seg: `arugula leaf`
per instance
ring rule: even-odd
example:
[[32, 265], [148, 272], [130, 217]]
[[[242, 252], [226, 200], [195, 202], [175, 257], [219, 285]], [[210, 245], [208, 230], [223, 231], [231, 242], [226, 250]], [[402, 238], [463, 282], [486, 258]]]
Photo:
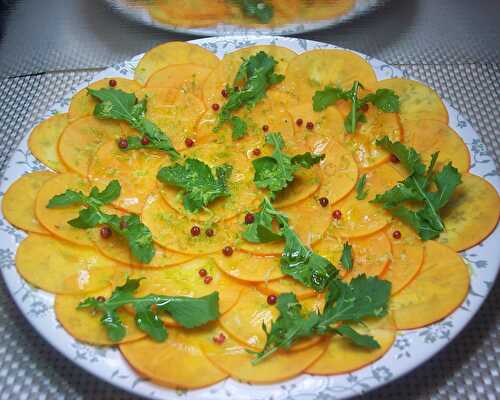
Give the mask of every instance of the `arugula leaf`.
[[242, 237], [246, 240], [253, 243], [266, 243], [283, 239], [282, 233], [274, 231], [272, 223], [275, 219], [279, 224], [284, 225], [288, 223], [288, 218], [274, 209], [268, 198], [264, 198], [260, 206], [260, 210], [254, 214], [254, 222], [248, 225], [247, 229], [243, 232]]
[[399, 96], [393, 91], [389, 89], [378, 89], [375, 93], [371, 93], [364, 97], [363, 100], [364, 103], [370, 102], [378, 108], [384, 112], [391, 113], [399, 112], [400, 108]]
[[273, 57], [262, 51], [254, 55], [243, 61], [236, 75], [234, 84], [239, 85], [240, 89], [228, 88], [228, 97], [227, 101], [222, 107], [219, 113], [219, 119], [214, 131], [217, 132], [224, 123], [229, 122], [233, 129], [233, 139], [238, 139], [247, 134], [247, 125], [241, 118], [231, 115], [244, 106], [253, 107], [265, 96], [267, 91], [271, 86], [280, 82], [284, 79], [284, 75], [279, 75], [274, 73], [277, 62]]
[[191, 212], [197, 212], [199, 211], [217, 198], [230, 196], [230, 194], [227, 182], [232, 172], [232, 166], [225, 164], [217, 167], [214, 174], [208, 165], [197, 159], [187, 158], [184, 165], [176, 163], [175, 165], [161, 168], [157, 175], [157, 179], [162, 182], [181, 188], [184, 192], [183, 197], [183, 204], [185, 209]]
[[267, 330], [267, 326], [263, 323], [262, 327], [266, 335], [266, 343], [264, 349], [260, 352], [249, 351], [251, 354], [255, 354], [256, 358], [251, 362], [254, 366], [265, 359], [281, 348], [288, 350], [295, 343], [300, 339], [310, 337], [314, 335], [314, 329], [320, 320], [320, 316], [315, 313], [311, 313], [306, 316], [302, 314], [302, 306], [298, 301], [296, 295], [292, 293], [285, 293], [278, 296], [277, 304], [277, 308], [280, 313], [279, 317], [274, 321], [272, 321], [270, 331]]
[[313, 109], [318, 112], [325, 110], [329, 105], [334, 105], [340, 100], [347, 100], [351, 101], [351, 109], [344, 121], [344, 127], [348, 133], [355, 133], [358, 122], [366, 122], [366, 117], [361, 108], [367, 104], [371, 103], [383, 112], [399, 112], [400, 106], [399, 97], [391, 89], [378, 89], [375, 93], [371, 93], [360, 99], [358, 95], [358, 89], [364, 86], [358, 81], [354, 81], [351, 89], [347, 91], [340, 88], [335, 88], [331, 86], [327, 86], [322, 90], [316, 91], [313, 97]]
[[231, 123], [232, 129], [232, 138], [236, 140], [241, 138], [246, 135], [248, 127], [246, 122], [244, 120], [237, 116], [232, 116], [229, 120], [230, 125]]
[[79, 229], [88, 229], [93, 228], [99, 225], [106, 225], [114, 232], [124, 237], [127, 242], [133, 256], [142, 263], [149, 263], [154, 256], [155, 252], [151, 231], [142, 223], [137, 215], [127, 215], [120, 217], [116, 215], [104, 213], [100, 208], [105, 205], [109, 204], [118, 198], [121, 192], [121, 186], [117, 180], [112, 180], [103, 191], [99, 191], [97, 187], [93, 187], [88, 196], [80, 191], [66, 190], [63, 194], [57, 195], [50, 199], [47, 208], [58, 208], [78, 204], [87, 207], [81, 210], [78, 217], [68, 221], [68, 224]]
[[[438, 157], [438, 153], [433, 154], [428, 168], [422, 163], [420, 155], [413, 149], [407, 147], [399, 142], [392, 142], [385, 136], [375, 143], [397, 156], [403, 165], [409, 172], [409, 176], [384, 193], [376, 196], [371, 202], [384, 204], [382, 206], [415, 230], [423, 240], [436, 239], [444, 229], [444, 225], [439, 212], [448, 202], [457, 186], [461, 183], [461, 174], [449, 163], [438, 172], [433, 172]], [[436, 185], [437, 191], [429, 191], [432, 183]], [[404, 202], [412, 202], [411, 208], [406, 206]], [[417, 209], [415, 204], [422, 204], [421, 208]]]
[[356, 199], [359, 200], [364, 200], [367, 196], [368, 192], [364, 189], [365, 187], [367, 175], [363, 174], [359, 179], [356, 184], [355, 188], [356, 192]]
[[290, 182], [294, 181], [294, 174], [300, 167], [308, 169], [320, 162], [326, 155], [317, 155], [309, 152], [291, 157], [282, 151], [285, 145], [284, 141], [280, 133], [271, 133], [265, 136], [266, 143], [274, 146], [274, 151], [272, 156], [265, 156], [252, 161], [255, 170], [254, 181], [257, 187], [270, 190], [270, 197], [273, 201], [277, 193], [286, 188]]
[[350, 271], [351, 270], [353, 266], [352, 251], [352, 246], [347, 242], [343, 244], [343, 249], [340, 261], [343, 267], [346, 271]]
[[382, 317], [387, 314], [391, 288], [391, 283], [388, 281], [381, 280], [376, 277], [367, 277], [364, 273], [354, 278], [348, 284], [337, 279], [330, 282], [323, 318], [318, 328], [318, 332], [326, 332], [330, 330], [330, 326], [335, 323], [348, 321], [359, 322], [363, 319], [369, 317]]
[[348, 100], [349, 98], [347, 92], [339, 88], [335, 88], [331, 86], [325, 86], [324, 90], [320, 90], [316, 91], [313, 97], [313, 111], [319, 112], [324, 110], [331, 105], [335, 105], [337, 101], [342, 100]]
[[239, 5], [244, 15], [258, 20], [261, 23], [269, 23], [271, 20], [274, 14], [272, 5], [267, 2], [263, 0], [233, 0], [233, 3]]
[[117, 310], [126, 305], [131, 305], [135, 311], [135, 320], [137, 327], [148, 334], [154, 340], [160, 342], [167, 340], [168, 333], [158, 314], [164, 312], [169, 314], [173, 319], [186, 328], [195, 328], [217, 319], [219, 315], [219, 302], [218, 291], [204, 297], [196, 298], [177, 296], [168, 296], [151, 294], [143, 297], [133, 297], [139, 286], [142, 279], [128, 279], [124, 285], [116, 288], [108, 300], [100, 301], [94, 297], [90, 297], [84, 300], [78, 305], [77, 309], [85, 309], [90, 308], [102, 313], [101, 322], [107, 332], [109, 338], [113, 341], [120, 341], [126, 336], [126, 329], [119, 317]]
[[[290, 228], [287, 216], [274, 209], [270, 201], [266, 197], [261, 204], [261, 210], [254, 214], [254, 222], [247, 227], [242, 236], [246, 240], [253, 243], [265, 243], [277, 240], [285, 239], [285, 244], [280, 261], [281, 269], [284, 273], [292, 277], [307, 286], [319, 291], [324, 290], [328, 283], [338, 275], [338, 270], [326, 259], [315, 253], [309, 248], [305, 246], [295, 232]], [[277, 232], [273, 229], [273, 221], [278, 222], [281, 231]]]
[[360, 322], [365, 318], [373, 317], [377, 318], [385, 316], [388, 311], [388, 305], [390, 297], [391, 283], [374, 277], [367, 278], [365, 274], [355, 278], [349, 283], [343, 282], [337, 277], [329, 282], [327, 300], [322, 313], [313, 312], [303, 315], [302, 308], [294, 293], [286, 293], [278, 296], [277, 306], [280, 314], [278, 318], [272, 322], [270, 331], [264, 323], [263, 328], [266, 335], [266, 342], [264, 348], [261, 352], [250, 352], [257, 356], [251, 363], [256, 364], [270, 356], [279, 349], [289, 350], [292, 345], [302, 339], [311, 337], [315, 335], [328, 335], [339, 334], [349, 339], [357, 346], [368, 348], [378, 348], [380, 344], [371, 336], [358, 333], [350, 326], [349, 322]]
[[342, 336], [347, 338], [351, 340], [357, 346], [366, 348], [375, 349], [380, 348], [380, 344], [370, 335], [365, 335], [361, 334], [356, 331], [349, 325], [343, 324], [333, 330]]
[[157, 126], [151, 121], [146, 119], [147, 103], [147, 97], [139, 102], [135, 95], [115, 88], [105, 88], [101, 89], [87, 89], [90, 94], [99, 101], [94, 110], [94, 115], [100, 119], [113, 119], [127, 122], [132, 127], [140, 132], [149, 139], [149, 143], [144, 146], [141, 142], [142, 137], [134, 136], [127, 137], [128, 146], [123, 151], [147, 148], [161, 150], [167, 152], [172, 159], [177, 159], [180, 155], [174, 148], [169, 137]]
[[292, 277], [308, 287], [310, 287], [319, 292], [324, 290], [331, 280], [335, 279], [338, 275], [338, 270], [325, 258], [315, 253], [309, 248], [305, 246], [295, 232], [285, 225], [282, 230], [286, 242], [280, 262], [282, 272]]

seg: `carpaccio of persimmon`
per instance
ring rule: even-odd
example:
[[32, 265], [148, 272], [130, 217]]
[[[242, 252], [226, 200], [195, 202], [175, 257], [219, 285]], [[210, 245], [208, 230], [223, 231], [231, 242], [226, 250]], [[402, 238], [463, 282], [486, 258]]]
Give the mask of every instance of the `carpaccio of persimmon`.
[[[2, 199], [3, 213], [12, 225], [29, 233], [17, 249], [16, 264], [19, 274], [29, 283], [55, 295], [55, 315], [67, 332], [84, 343], [117, 346], [135, 370], [158, 384], [188, 389], [209, 386], [229, 377], [252, 383], [278, 382], [305, 372], [316, 376], [348, 373], [376, 361], [391, 348], [398, 330], [419, 328], [441, 320], [458, 308], [468, 293], [469, 273], [459, 252], [479, 244], [497, 225], [500, 209], [498, 193], [486, 180], [469, 172], [470, 154], [461, 137], [448, 126], [448, 111], [435, 91], [419, 82], [397, 78], [378, 81], [370, 64], [356, 54], [342, 50], [312, 50], [299, 55], [287, 48], [269, 45], [242, 48], [219, 59], [204, 47], [173, 41], [148, 51], [137, 65], [134, 80], [111, 76], [93, 83], [73, 96], [67, 113], [57, 114], [42, 122], [30, 134], [29, 149], [49, 170], [26, 174], [13, 183]], [[357, 306], [351, 314], [342, 311], [345, 300]], [[188, 13], [189, 1], [175, 11]], [[170, 368], [170, 359], [184, 368]], [[295, 332], [285, 339], [279, 332]], [[371, 298], [361, 295], [370, 289]]]

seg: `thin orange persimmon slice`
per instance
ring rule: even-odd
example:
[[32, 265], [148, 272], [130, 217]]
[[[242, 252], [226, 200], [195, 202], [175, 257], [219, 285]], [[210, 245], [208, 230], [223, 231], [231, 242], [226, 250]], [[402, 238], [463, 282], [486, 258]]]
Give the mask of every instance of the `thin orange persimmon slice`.
[[188, 43], [174, 41], [159, 45], [149, 50], [142, 58], [136, 67], [134, 76], [135, 80], [144, 85], [149, 78], [156, 72], [170, 65], [190, 63], [213, 68], [220, 62], [216, 55], [200, 46]]
[[86, 177], [92, 160], [101, 146], [105, 143], [111, 141], [116, 141], [122, 134], [122, 130], [118, 121], [106, 120], [101, 120], [92, 116], [88, 116], [79, 119], [69, 124], [64, 130], [59, 140], [58, 147], [58, 154], [68, 168], [82, 176]]
[[220, 222], [215, 222], [209, 225], [214, 234], [211, 237], [207, 236], [203, 225], [198, 223], [202, 229], [201, 234], [194, 236], [191, 234], [191, 230], [194, 225], [198, 226], [196, 222], [178, 213], [166, 204], [158, 193], [153, 193], [147, 200], [142, 213], [142, 219], [144, 224], [149, 227], [153, 235], [153, 239], [160, 245], [169, 250], [183, 254], [192, 255], [205, 255], [220, 251], [227, 246], [233, 246], [238, 237], [238, 231], [240, 228], [234, 221]]
[[34, 234], [30, 234], [27, 238], [22, 241], [16, 254], [16, 266], [20, 275], [34, 286], [52, 293], [63, 294], [75, 294], [95, 291], [109, 286], [110, 282], [120, 267], [117, 263], [108, 259], [95, 250], [89, 247], [76, 245], [50, 236]]
[[387, 269], [382, 276], [382, 279], [390, 281], [392, 285], [390, 294], [394, 295], [398, 293], [410, 283], [418, 274], [422, 265], [424, 257], [424, 252], [423, 243], [414, 230], [397, 220], [396, 220], [384, 230], [391, 243], [392, 251], [392, 259]]
[[497, 225], [500, 214], [500, 200], [496, 189], [486, 180], [478, 176], [471, 174], [462, 174], [462, 184], [458, 186], [449, 203], [442, 209], [441, 214], [445, 227], [445, 231], [441, 233], [438, 241], [450, 247], [456, 251], [461, 251], [472, 247], [480, 242], [484, 239], [494, 230]]
[[35, 200], [41, 187], [49, 180], [56, 176], [54, 173], [46, 171], [39, 171], [37, 172], [27, 173], [13, 183], [4, 194], [2, 201], [2, 212], [6, 219], [13, 225], [21, 229], [31, 232], [42, 234], [50, 233], [40, 224], [35, 215]]
[[353, 328], [360, 333], [371, 335], [379, 343], [380, 347], [376, 349], [367, 349], [354, 345], [350, 340], [338, 335], [331, 337], [326, 351], [319, 359], [306, 369], [306, 372], [313, 375], [333, 375], [352, 372], [374, 362], [385, 354], [391, 348], [396, 336], [396, 328], [391, 315], [378, 319], [368, 319], [361, 324], [356, 324]]
[[135, 214], [141, 214], [146, 199], [156, 186], [156, 175], [160, 165], [169, 157], [160, 152], [143, 149], [138, 150], [124, 151], [118, 148], [116, 142], [111, 141], [102, 145], [96, 153], [88, 169], [88, 176], [91, 186], [95, 186], [102, 190], [113, 180], [119, 180], [121, 187], [121, 192], [119, 198], [112, 203], [119, 208]]
[[32, 131], [28, 140], [28, 147], [36, 158], [51, 169], [58, 172], [66, 172], [67, 170], [58, 153], [57, 147], [60, 136], [68, 124], [68, 113], [60, 113], [54, 115], [38, 124]]
[[248, 383], [262, 384], [278, 382], [291, 378], [298, 375], [318, 359], [325, 351], [326, 347], [323, 341], [313, 346], [300, 351], [277, 351], [266, 359], [256, 365], [251, 363], [255, 356], [247, 352], [246, 349], [228, 335], [228, 333], [221, 330], [221, 333], [225, 336], [225, 340], [221, 343], [216, 343], [208, 338], [201, 344], [204, 354], [219, 368], [226, 372], [232, 377]]
[[468, 268], [461, 257], [450, 248], [434, 241], [429, 241], [424, 243], [424, 262], [419, 273], [413, 281], [399, 293], [393, 297], [391, 306], [395, 320], [398, 329], [414, 329], [434, 323], [446, 317], [459, 307], [467, 295], [470, 281]]

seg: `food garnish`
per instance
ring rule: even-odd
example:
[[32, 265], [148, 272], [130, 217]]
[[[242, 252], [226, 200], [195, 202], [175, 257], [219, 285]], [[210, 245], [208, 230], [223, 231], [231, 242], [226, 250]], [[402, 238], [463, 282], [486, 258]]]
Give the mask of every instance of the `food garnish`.
[[126, 336], [126, 329], [119, 317], [117, 310], [127, 305], [132, 306], [135, 312], [135, 321], [138, 328], [148, 334], [153, 340], [160, 342], [167, 340], [168, 332], [163, 322], [159, 317], [160, 312], [166, 313], [185, 328], [195, 328], [217, 319], [219, 315], [219, 299], [218, 292], [214, 292], [209, 295], [198, 298], [179, 296], [169, 296], [150, 294], [143, 297], [134, 297], [134, 293], [139, 288], [141, 279], [133, 279], [127, 278], [125, 284], [116, 288], [108, 300], [92, 297], [85, 299], [78, 305], [78, 309], [84, 309], [89, 308], [102, 313], [101, 322], [107, 332], [109, 338], [113, 341], [120, 341]]
[[[446, 164], [438, 173], [434, 170], [440, 152], [434, 153], [427, 168], [422, 162], [421, 157], [415, 150], [399, 142], [391, 142], [389, 138], [386, 136], [376, 142], [381, 147], [395, 155], [408, 172], [409, 176], [384, 193], [376, 196], [371, 202], [382, 204], [384, 208], [413, 228], [423, 240], [436, 239], [445, 228], [440, 211], [449, 201], [454, 191], [461, 182], [461, 175], [451, 163]], [[408, 202], [412, 202], [411, 207], [404, 204]], [[434, 184], [437, 190], [431, 190]], [[414, 205], [419, 204], [420, 208]]]
[[183, 189], [183, 202], [184, 208], [190, 212], [196, 213], [206, 207], [213, 201], [221, 197], [226, 197], [231, 195], [228, 187], [228, 180], [231, 175], [233, 167], [227, 164], [217, 166], [214, 173], [209, 166], [202, 161], [192, 158], [185, 159], [184, 165], [177, 163], [171, 166], [162, 167], [157, 174], [157, 179], [164, 183], [176, 186]]
[[371, 93], [360, 99], [358, 95], [359, 88], [363, 88], [363, 85], [358, 81], [354, 81], [352, 88], [347, 91], [337, 87], [327, 86], [323, 90], [317, 91], [313, 97], [313, 109], [318, 112], [324, 110], [328, 107], [335, 104], [340, 100], [351, 101], [351, 110], [344, 120], [344, 127], [348, 133], [355, 133], [358, 122], [366, 122], [366, 116], [363, 110], [369, 102], [384, 112], [398, 112], [400, 107], [399, 97], [391, 89], [378, 89], [375, 93]]
[[105, 88], [100, 90], [88, 89], [88, 93], [100, 101], [95, 107], [94, 112], [94, 116], [100, 119], [112, 119], [126, 122], [133, 128], [143, 134], [143, 136], [129, 136], [118, 143], [121, 150], [154, 149], [164, 151], [168, 153], [172, 159], [177, 159], [180, 155], [174, 148], [169, 137], [156, 125], [146, 117], [147, 105], [147, 97], [139, 101], [135, 95], [115, 88]]
[[294, 174], [300, 167], [309, 169], [314, 165], [319, 163], [326, 156], [314, 154], [309, 152], [292, 156], [287, 155], [283, 151], [285, 143], [280, 133], [271, 133], [265, 136], [266, 143], [273, 145], [274, 150], [271, 156], [262, 157], [252, 161], [255, 170], [254, 181], [258, 188], [264, 188], [270, 191], [269, 196], [273, 201], [277, 193], [286, 188], [290, 182], [294, 181]]
[[379, 344], [372, 336], [359, 333], [349, 324], [359, 322], [368, 317], [380, 318], [387, 314], [391, 287], [390, 282], [374, 277], [368, 277], [363, 274], [353, 279], [350, 283], [346, 283], [337, 278], [339, 271], [335, 269], [335, 278], [329, 282], [326, 302], [322, 312], [311, 312], [307, 314], [302, 314], [302, 307], [294, 293], [285, 293], [277, 297], [277, 305], [280, 315], [271, 325], [270, 330], [264, 323], [263, 328], [267, 337], [264, 349], [260, 352], [251, 352], [257, 356], [252, 362], [256, 365], [280, 349], [288, 350], [301, 339], [308, 338], [316, 335], [339, 334], [351, 340], [353, 344], [367, 348], [378, 348]]
[[247, 134], [247, 123], [239, 117], [232, 114], [244, 106], [249, 107], [254, 107], [259, 101], [265, 97], [267, 91], [271, 86], [281, 82], [285, 76], [274, 73], [274, 70], [278, 62], [271, 56], [261, 50], [259, 53], [250, 57], [242, 63], [236, 75], [234, 82], [234, 86], [238, 88], [230, 87], [225, 88], [228, 94], [227, 102], [220, 108], [218, 124], [213, 131], [218, 131], [223, 124], [227, 122], [232, 126], [232, 139], [239, 139]]
[[[255, 214], [255, 219], [253, 223], [249, 225], [243, 233], [243, 238], [254, 243], [264, 243], [284, 239], [285, 244], [280, 262], [282, 272], [292, 277], [306, 286], [312, 288], [317, 291], [323, 291], [331, 279], [336, 275], [337, 271], [327, 259], [315, 253], [309, 248], [305, 246], [297, 235], [290, 227], [286, 215], [274, 209], [270, 201], [266, 197], [261, 205], [261, 209]], [[278, 232], [273, 229], [273, 220], [277, 223], [280, 228]]]
[[352, 247], [347, 241], [343, 246], [343, 249], [340, 262], [341, 262], [342, 267], [347, 271], [351, 270], [353, 266]]
[[356, 194], [356, 199], [359, 200], [363, 200], [367, 197], [368, 193], [365, 189], [367, 174], [362, 174], [359, 178], [355, 186]]
[[118, 235], [123, 236], [126, 240], [133, 256], [142, 263], [149, 263], [155, 255], [155, 251], [150, 230], [140, 220], [139, 216], [133, 214], [121, 216], [106, 213], [100, 209], [103, 206], [111, 203], [120, 196], [121, 186], [117, 180], [112, 180], [104, 190], [99, 191], [97, 187], [93, 187], [88, 196], [80, 191], [67, 190], [63, 193], [52, 198], [47, 205], [47, 208], [57, 208], [79, 204], [86, 207], [79, 212], [79, 217], [68, 221], [68, 224], [76, 228], [83, 229], [88, 229], [93, 228], [99, 225], [103, 225], [109, 228]]

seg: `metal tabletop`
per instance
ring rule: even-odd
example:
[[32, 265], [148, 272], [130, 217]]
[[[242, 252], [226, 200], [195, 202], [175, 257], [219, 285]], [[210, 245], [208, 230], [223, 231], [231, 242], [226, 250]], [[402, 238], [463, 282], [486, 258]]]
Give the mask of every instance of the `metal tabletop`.
[[[302, 35], [301, 37], [335, 44], [362, 52], [399, 66], [413, 76], [436, 88], [440, 95], [461, 112], [477, 130], [498, 163], [499, 152], [500, 32], [500, 2], [492, 0], [391, 0], [375, 12], [335, 28]], [[117, 14], [100, 0], [0, 0], [0, 176], [12, 151], [34, 120], [75, 83], [112, 63], [124, 60], [161, 42], [192, 38], [136, 24]], [[497, 284], [478, 314], [458, 338], [437, 356], [409, 375], [364, 397], [371, 399], [500, 399], [500, 320], [499, 316], [500, 288]], [[61, 356], [37, 335], [13, 304], [1, 279], [0, 282], [0, 399], [136, 399], [89, 375]]]

